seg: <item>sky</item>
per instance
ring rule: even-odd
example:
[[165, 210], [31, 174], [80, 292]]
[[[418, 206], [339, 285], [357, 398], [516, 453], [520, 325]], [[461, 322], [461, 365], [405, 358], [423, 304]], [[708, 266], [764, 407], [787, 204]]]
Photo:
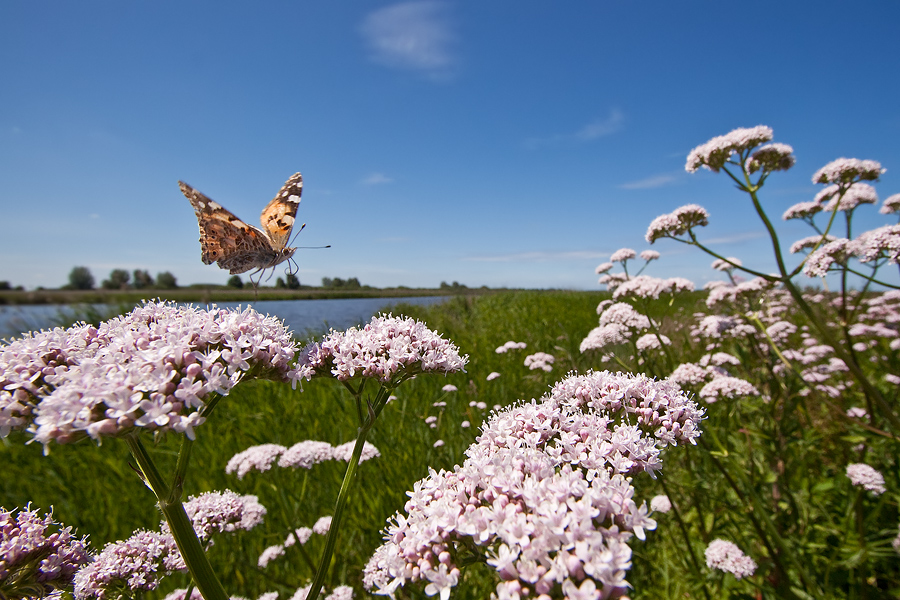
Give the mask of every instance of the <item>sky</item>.
[[[621, 247], [662, 252], [645, 273], [660, 277], [685, 276], [699, 285], [723, 275], [710, 269], [711, 256], [667, 239], [648, 245], [643, 238], [651, 219], [687, 203], [700, 203], [712, 215], [700, 238], [722, 254], [763, 272], [775, 271], [771, 244], [748, 199], [722, 174], [684, 172], [685, 158], [692, 148], [738, 127], [771, 126], [777, 141], [794, 146], [796, 167], [771, 177], [759, 195], [786, 245], [813, 232], [801, 223], [780, 221], [785, 208], [816, 195], [811, 173], [839, 156], [879, 160], [887, 170], [876, 187], [881, 199], [900, 192], [900, 52], [897, 45], [900, 4], [894, 0], [717, 2], [493, 0], [489, 2], [349, 0], [338, 2], [196, 0], [189, 2], [51, 1], [10, 0], [0, 4], [0, 279], [29, 289], [64, 285], [73, 266], [88, 266], [99, 283], [113, 269], [171, 271], [181, 285], [225, 282], [230, 275], [215, 265], [202, 265], [196, 217], [176, 182], [182, 179], [251, 224], [288, 177], [300, 170], [305, 182], [297, 221], [308, 223], [295, 244], [331, 248], [297, 250], [300, 282], [317, 286], [323, 277], [353, 278], [374, 286], [434, 287], [455, 281], [473, 287], [600, 289], [593, 269]], [[869, 205], [858, 210], [855, 233], [890, 222]]]

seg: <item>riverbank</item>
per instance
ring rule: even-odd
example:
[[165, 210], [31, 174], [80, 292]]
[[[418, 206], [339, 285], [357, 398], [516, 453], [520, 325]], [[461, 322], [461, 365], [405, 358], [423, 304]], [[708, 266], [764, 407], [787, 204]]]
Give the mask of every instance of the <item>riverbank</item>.
[[113, 290], [42, 290], [24, 291], [18, 290], [0, 291], [0, 305], [84, 304], [135, 305], [146, 299], [157, 298], [179, 302], [209, 303], [214, 302], [241, 302], [271, 300], [384, 298], [430, 296], [482, 295], [510, 291], [505, 289], [490, 289], [486, 288], [468, 289], [408, 288], [372, 288], [350, 289], [306, 287], [295, 290], [268, 287], [255, 290], [251, 287], [238, 289], [221, 286], [192, 286], [175, 289]]

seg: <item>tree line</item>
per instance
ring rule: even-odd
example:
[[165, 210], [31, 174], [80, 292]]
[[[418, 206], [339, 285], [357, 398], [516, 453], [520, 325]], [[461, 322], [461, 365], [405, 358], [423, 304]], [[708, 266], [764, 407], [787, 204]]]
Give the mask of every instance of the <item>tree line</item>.
[[[151, 276], [147, 270], [136, 269], [131, 273], [123, 269], [113, 269], [110, 273], [108, 278], [101, 282], [101, 288], [111, 290], [138, 289], [174, 289], [178, 287], [176, 278], [170, 271], [159, 272], [156, 277]], [[95, 289], [96, 281], [90, 270], [83, 266], [75, 266], [68, 275], [68, 283], [61, 289], [80, 290], [90, 290]]]

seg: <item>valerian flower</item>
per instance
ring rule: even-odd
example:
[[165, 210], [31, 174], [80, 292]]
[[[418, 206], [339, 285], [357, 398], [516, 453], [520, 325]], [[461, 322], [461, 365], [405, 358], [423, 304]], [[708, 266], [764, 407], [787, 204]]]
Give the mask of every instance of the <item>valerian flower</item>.
[[886, 171], [879, 162], [872, 160], [863, 160], [848, 158], [839, 158], [829, 163], [814, 173], [812, 183], [833, 183], [844, 184], [856, 181], [877, 180], [880, 175]]
[[310, 379], [315, 376], [331, 376], [343, 382], [355, 377], [370, 377], [394, 387], [403, 381], [419, 373], [437, 372], [445, 374], [464, 370], [468, 357], [460, 355], [457, 347], [421, 322], [408, 318], [381, 315], [375, 317], [361, 329], [354, 327], [342, 332], [333, 331], [320, 342], [308, 345], [301, 352], [295, 375], [296, 380], [303, 378]]
[[871, 492], [875, 495], [880, 495], [886, 491], [885, 483], [883, 475], [878, 471], [869, 465], [862, 463], [856, 463], [847, 465], [846, 474], [853, 485], [860, 486], [864, 489]]
[[755, 561], [748, 557], [732, 542], [720, 539], [716, 539], [708, 545], [705, 551], [706, 562], [708, 567], [717, 569], [733, 575], [737, 579], [753, 575], [757, 567]]
[[694, 173], [702, 166], [716, 172], [722, 168], [732, 155], [746, 151], [772, 139], [773, 135], [772, 129], [766, 126], [760, 125], [752, 128], [738, 128], [725, 135], [715, 137], [703, 144], [695, 148], [689, 153], [685, 168], [689, 172]]
[[709, 213], [702, 207], [695, 204], [690, 204], [681, 207], [672, 212], [658, 217], [652, 221], [645, 236], [646, 242], [653, 243], [657, 239], [664, 237], [674, 237], [685, 233], [694, 227], [704, 226], [708, 225]]
[[88, 436], [95, 439], [123, 434], [139, 428], [155, 431], [177, 431], [194, 438], [193, 428], [206, 420], [201, 411], [213, 394], [226, 395], [236, 384], [249, 376], [287, 382], [290, 365], [297, 349], [290, 333], [279, 319], [263, 316], [253, 310], [201, 309], [160, 302], [148, 302], [129, 313], [101, 323], [98, 327], [82, 324], [24, 335], [0, 347], [0, 435], [28, 426], [35, 439], [46, 446], [52, 441], [66, 443]]

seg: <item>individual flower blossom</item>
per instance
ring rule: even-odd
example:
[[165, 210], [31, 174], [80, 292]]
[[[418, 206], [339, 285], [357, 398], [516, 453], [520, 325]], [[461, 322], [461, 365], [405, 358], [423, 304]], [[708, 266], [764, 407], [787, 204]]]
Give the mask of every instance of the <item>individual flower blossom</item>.
[[631, 304], [620, 302], [611, 305], [600, 315], [599, 322], [601, 326], [617, 323], [633, 329], [646, 329], [650, 327], [650, 322], [649, 318], [635, 310]]
[[860, 419], [868, 417], [868, 413], [865, 408], [859, 407], [852, 407], [846, 411], [846, 416], [850, 418], [856, 418]]
[[610, 299], [601, 301], [597, 306], [596, 313], [599, 315], [605, 311], [607, 307], [611, 305], [614, 301]]
[[[355, 446], [355, 441], [350, 441], [333, 448], [333, 459], [346, 462], [350, 462]], [[381, 456], [380, 452], [376, 446], [368, 442], [364, 442], [363, 448], [359, 459], [359, 463]]]
[[595, 268], [595, 274], [601, 275], [607, 272], [613, 268], [614, 264], [611, 262], [602, 263]]
[[439, 439], [434, 442], [433, 447], [436, 448], [443, 446], [445, 443], [443, 440]]
[[586, 350], [601, 349], [609, 345], [615, 345], [623, 343], [627, 341], [630, 334], [629, 329], [623, 325], [614, 323], [595, 328], [589, 332], [587, 337], [580, 343], [580, 350], [583, 354]]
[[263, 445], [253, 446], [245, 450], [234, 455], [228, 462], [225, 469], [226, 474], [236, 474], [239, 479], [243, 479], [251, 470], [255, 469], [261, 472], [269, 470], [273, 462], [287, 450], [285, 446], [274, 444], [261, 444]]
[[835, 210], [846, 211], [851, 211], [861, 204], [875, 204], [878, 200], [877, 194], [873, 186], [863, 183], [854, 183], [843, 191], [843, 196], [839, 193], [833, 194], [827, 204], [824, 205], [823, 210], [827, 212], [831, 212]]
[[495, 592], [500, 599], [532, 589], [535, 597], [600, 597], [619, 597], [628, 586], [625, 576], [632, 562], [629, 541], [634, 535], [642, 539], [656, 526], [645, 503], [636, 504], [630, 478], [634, 473], [659, 469], [659, 452], [664, 445], [692, 441], [699, 432], [695, 427], [702, 414], [693, 402], [667, 382], [655, 382], [644, 377], [604, 372], [570, 377], [559, 383], [543, 401], [517, 404], [494, 413], [477, 441], [468, 448], [466, 461], [452, 471], [434, 472], [414, 485], [403, 513], [396, 515], [386, 530], [385, 544], [377, 549], [364, 570], [363, 583], [367, 589], [391, 595], [408, 582], [422, 581], [426, 594], [448, 598], [461, 575], [455, 558], [462, 549], [477, 548], [501, 579]]
[[657, 495], [652, 498], [650, 502], [650, 509], [655, 512], [667, 513], [671, 510], [672, 506], [671, 502], [667, 495]]
[[793, 205], [784, 212], [782, 218], [783, 220], [800, 219], [809, 219], [816, 214], [823, 210], [823, 206], [819, 202], [813, 201], [809, 201], [807, 202], [801, 202]]
[[442, 387], [442, 391], [446, 393], [448, 393], [458, 391], [458, 389], [455, 385], [451, 384], [447, 384]]
[[879, 214], [889, 214], [896, 213], [900, 212], [900, 194], [895, 194], [886, 198], [883, 202], [882, 206], [879, 210]]
[[648, 262], [659, 259], [661, 255], [658, 251], [648, 249], [641, 252], [640, 257], [644, 260]]
[[627, 248], [621, 248], [613, 253], [610, 258], [610, 261], [614, 263], [617, 262], [625, 262], [630, 259], [635, 258], [636, 253], [633, 249]]
[[721, 399], [731, 399], [746, 396], [760, 396], [759, 392], [753, 385], [746, 381], [735, 377], [727, 376], [715, 377], [700, 390], [699, 395], [702, 398], [708, 403], [713, 403]]
[[470, 421], [466, 420], [465, 420], [460, 423], [460, 427], [466, 429], [471, 427], [471, 425]]
[[602, 285], [606, 285], [608, 290], [612, 290], [622, 283], [629, 280], [628, 275], [623, 272], [621, 273], [609, 273], [602, 276], [598, 279], [598, 283]]
[[740, 259], [733, 257], [729, 257], [726, 259], [715, 259], [711, 265], [713, 269], [725, 272], [733, 270], [736, 267], [742, 266], [742, 262]]
[[790, 252], [794, 255], [804, 249], [809, 249], [814, 248], [817, 244], [820, 245], [838, 239], [829, 234], [824, 236], [820, 235], [815, 235], [800, 239], [793, 243], [790, 248]]
[[752, 128], [738, 128], [725, 135], [715, 137], [703, 144], [695, 148], [689, 153], [685, 167], [686, 171], [692, 173], [696, 171], [702, 166], [716, 172], [722, 168], [733, 154], [740, 154], [763, 143], [771, 140], [773, 136], [772, 128], [760, 125]]
[[697, 385], [706, 381], [710, 377], [710, 372], [703, 367], [694, 363], [682, 363], [669, 375], [668, 379], [681, 386], [690, 385]]
[[766, 327], [766, 333], [777, 343], [783, 343], [787, 342], [789, 337], [797, 331], [797, 326], [788, 321], [780, 320]]
[[353, 592], [353, 587], [345, 585], [341, 585], [333, 589], [332, 593], [326, 596], [324, 600], [353, 600], [354, 597]]
[[306, 586], [301, 588], [298, 588], [289, 600], [306, 600], [310, 590], [312, 584], [311, 583]]
[[425, 418], [424, 422], [429, 425], [429, 427], [433, 429], [438, 427], [437, 426], [437, 417], [435, 416], [430, 416], [426, 418]]
[[666, 335], [646, 334], [635, 340], [636, 348], [640, 351], [644, 351], [652, 349], [660, 349], [664, 345], [671, 345], [671, 341]]
[[555, 361], [555, 357], [549, 354], [542, 352], [537, 352], [533, 354], [525, 357], [524, 366], [527, 366], [531, 370], [541, 369], [547, 372], [552, 371], [552, 365]]
[[450, 373], [463, 371], [469, 356], [460, 356], [457, 347], [421, 322], [408, 318], [381, 315], [375, 317], [361, 329], [354, 327], [342, 332], [333, 331], [320, 342], [308, 345], [301, 351], [296, 371], [296, 378], [310, 379], [315, 376], [331, 376], [343, 382], [355, 377], [372, 377], [384, 384], [395, 386], [418, 373]]
[[703, 368], [711, 365], [719, 367], [725, 365], [739, 366], [741, 363], [738, 358], [730, 354], [723, 352], [716, 352], [716, 353], [704, 355], [700, 360], [699, 363]]
[[795, 158], [793, 155], [793, 148], [787, 144], [777, 143], [771, 143], [760, 147], [752, 153], [747, 163], [748, 171], [754, 173], [759, 170], [763, 170], [767, 172], [790, 169], [795, 163]]
[[731, 574], [737, 579], [753, 575], [757, 567], [755, 561], [748, 557], [732, 542], [720, 539], [716, 539], [709, 544], [705, 551], [705, 555], [707, 566]]
[[447, 403], [443, 401], [438, 401], [431, 404], [433, 405], [431, 406], [439, 408], [446, 407], [447, 405]]
[[499, 372], [492, 372], [487, 375], [486, 379], [487, 381], [491, 381], [501, 376]]
[[194, 427], [203, 423], [207, 399], [226, 394], [247, 376], [288, 382], [291, 362], [297, 350], [291, 334], [277, 318], [264, 316], [251, 309], [224, 310], [214, 307], [207, 310], [161, 302], [148, 302], [126, 314], [101, 323], [98, 327], [82, 324], [29, 334], [0, 346], [0, 433], [27, 427], [35, 440], [43, 444], [47, 452], [49, 442], [68, 443], [88, 436], [98, 441], [103, 436], [123, 435], [139, 428], [158, 432], [175, 431], [194, 439]]
[[526, 343], [522, 342], [508, 341], [502, 345], [495, 350], [495, 353], [500, 354], [506, 353], [510, 350], [520, 349], [524, 349], [526, 347]]
[[324, 535], [328, 533], [332, 522], [332, 516], [325, 516], [318, 519], [312, 528], [313, 532], [320, 535]]
[[38, 598], [53, 594], [70, 586], [77, 570], [92, 560], [88, 552], [87, 538], [75, 538], [72, 528], [52, 520], [52, 511], [42, 516], [28, 505], [23, 509], [8, 511], [0, 506], [0, 596], [11, 600], [29, 598]]
[[885, 171], [879, 162], [872, 160], [863, 160], [847, 158], [839, 158], [829, 163], [814, 173], [812, 183], [833, 183], [844, 184], [856, 181], [875, 180]]
[[900, 376], [899, 376], [892, 374], [886, 374], [884, 377], [885, 381], [891, 384], [896, 385], [900, 385]]
[[708, 225], [709, 213], [702, 207], [695, 204], [690, 204], [681, 207], [672, 212], [658, 217], [652, 221], [645, 236], [646, 242], [653, 243], [657, 239], [664, 237], [674, 237], [685, 233], [694, 227], [704, 226]]
[[847, 465], [846, 474], [853, 485], [860, 486], [876, 495], [880, 495], [886, 491], [886, 489], [883, 475], [878, 471], [869, 465], [862, 463], [856, 463]]
[[335, 450], [333, 446], [327, 442], [314, 440], [304, 440], [286, 449], [279, 459], [278, 465], [283, 468], [298, 468], [309, 469], [316, 464], [335, 458]]

